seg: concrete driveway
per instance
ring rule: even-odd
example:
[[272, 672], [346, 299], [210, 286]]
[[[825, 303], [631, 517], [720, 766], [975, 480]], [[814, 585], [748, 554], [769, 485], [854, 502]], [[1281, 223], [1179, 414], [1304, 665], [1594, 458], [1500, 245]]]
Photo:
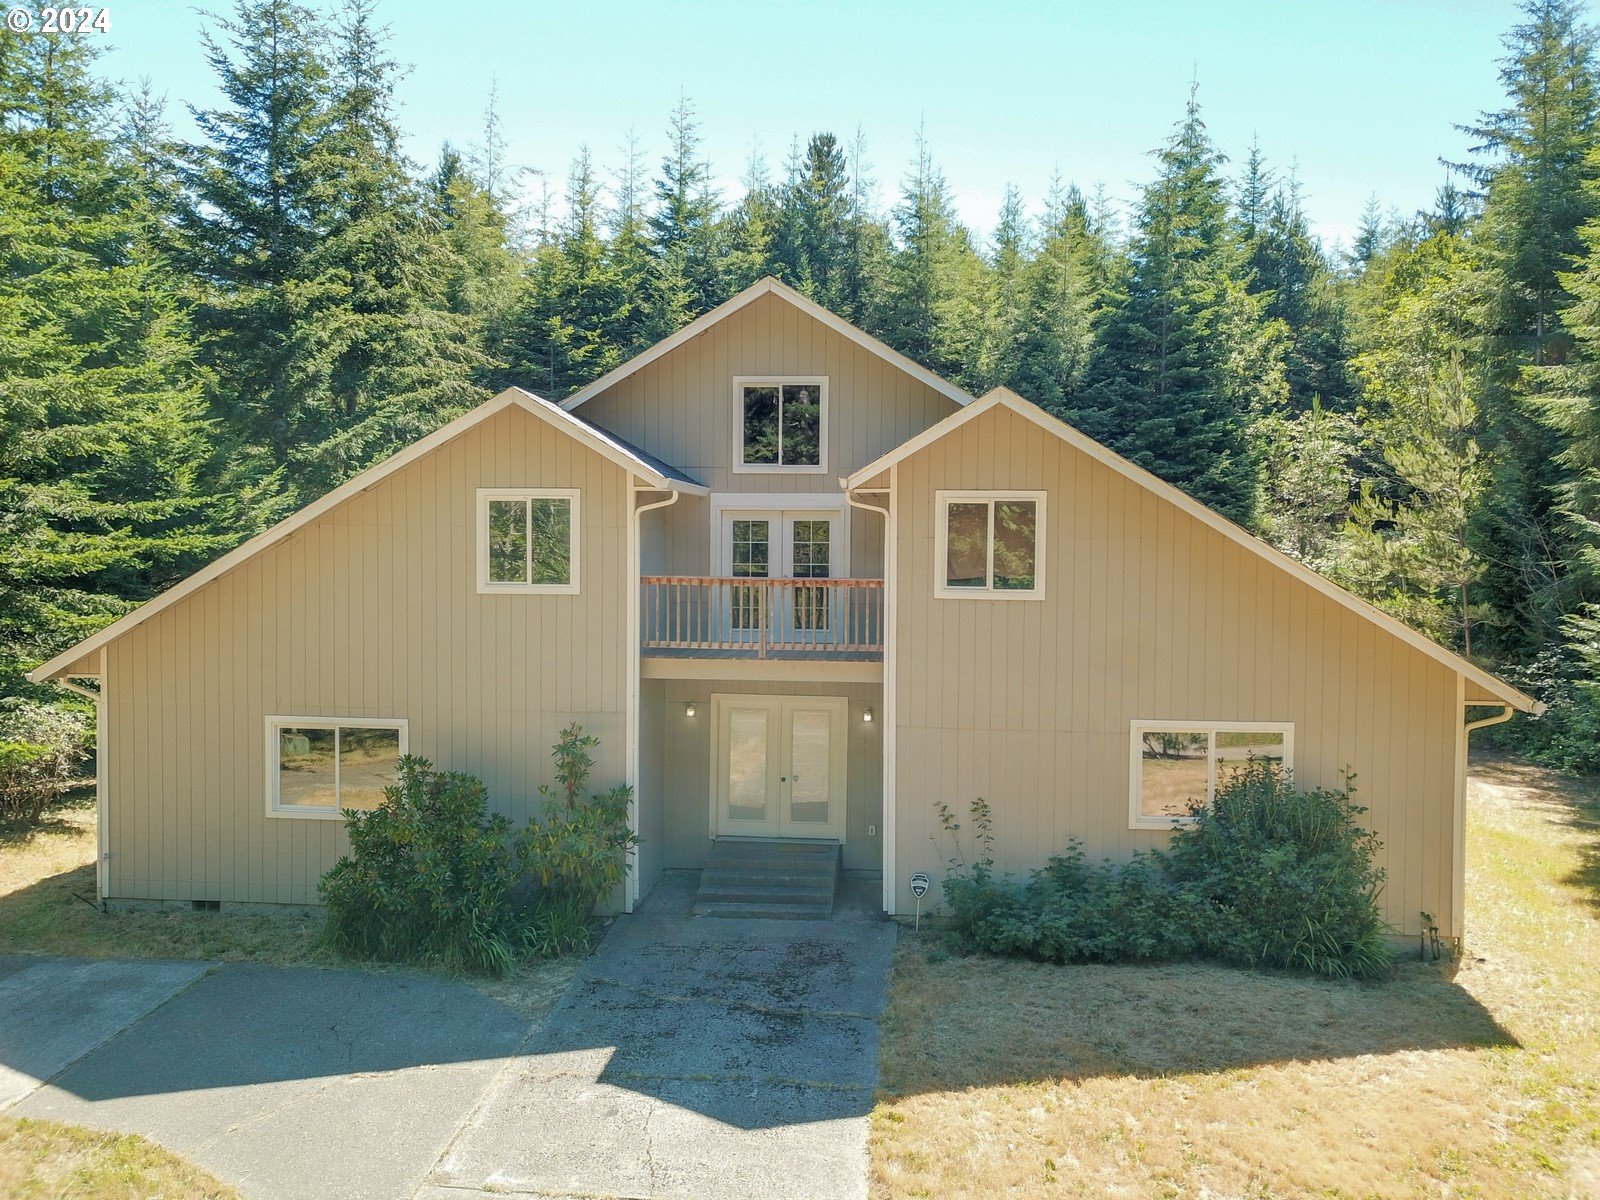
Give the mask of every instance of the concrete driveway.
[[878, 919], [786, 922], [692, 918], [685, 884], [668, 881], [636, 915], [618, 921], [540, 1028], [465, 984], [433, 976], [257, 966], [0, 957], [0, 1112], [144, 1134], [218, 1175], [255, 1200], [469, 1200], [476, 1195], [843, 1199], [866, 1196], [866, 1138], [894, 927]]

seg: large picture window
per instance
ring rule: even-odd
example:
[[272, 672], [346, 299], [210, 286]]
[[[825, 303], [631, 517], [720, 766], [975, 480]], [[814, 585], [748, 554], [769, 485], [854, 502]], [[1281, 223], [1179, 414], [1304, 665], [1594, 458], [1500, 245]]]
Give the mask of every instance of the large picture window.
[[1232, 775], [1252, 759], [1275, 762], [1287, 770], [1293, 770], [1293, 724], [1281, 723], [1240, 722], [1232, 723], [1133, 721], [1132, 725], [1130, 827], [1169, 829], [1192, 822], [1191, 808], [1195, 803], [1207, 807]]
[[572, 594], [578, 593], [578, 522], [579, 492], [575, 489], [517, 489], [495, 488], [478, 490], [478, 591], [482, 593], [510, 592], [517, 593]]
[[1045, 496], [1043, 492], [967, 493], [940, 491], [936, 494], [935, 594], [945, 598], [988, 597], [1038, 598], [1043, 592], [1043, 548]]
[[735, 426], [739, 434], [735, 457], [736, 469], [745, 472], [784, 471], [819, 473], [825, 470], [827, 380], [819, 378], [738, 378], [733, 382], [737, 407]]
[[383, 803], [384, 789], [397, 782], [399, 761], [407, 752], [407, 723], [404, 719], [268, 717], [267, 724], [267, 799], [269, 816], [341, 819], [345, 810], [371, 810]]

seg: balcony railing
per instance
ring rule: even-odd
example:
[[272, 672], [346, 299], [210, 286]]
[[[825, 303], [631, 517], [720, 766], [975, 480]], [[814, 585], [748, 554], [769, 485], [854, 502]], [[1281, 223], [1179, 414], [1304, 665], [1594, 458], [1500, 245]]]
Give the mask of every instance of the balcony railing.
[[777, 579], [646, 576], [642, 578], [641, 635], [644, 652], [683, 657], [880, 659], [883, 647], [884, 591], [882, 579]]

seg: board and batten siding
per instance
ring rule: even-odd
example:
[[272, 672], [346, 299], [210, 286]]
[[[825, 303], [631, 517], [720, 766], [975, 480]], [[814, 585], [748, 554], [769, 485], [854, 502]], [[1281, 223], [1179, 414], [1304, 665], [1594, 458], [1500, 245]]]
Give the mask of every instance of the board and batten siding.
[[[109, 644], [106, 684], [111, 708], [108, 898], [315, 904], [318, 880], [348, 845], [343, 822], [266, 816], [265, 717], [273, 715], [406, 718], [411, 753], [482, 778], [493, 806], [520, 825], [537, 803], [537, 786], [552, 782], [549, 752], [560, 728], [575, 719], [600, 738], [592, 781], [598, 791], [625, 778], [627, 481], [623, 470], [526, 411], [510, 407], [385, 479]], [[475, 489], [518, 486], [580, 489], [580, 594], [576, 595], [479, 595], [476, 590]]]
[[[950, 399], [777, 296], [767, 294], [584, 403], [577, 413], [682, 469], [717, 493], [778, 493], [772, 507], [781, 507], [781, 493], [840, 493], [839, 480], [949, 415], [956, 407]], [[828, 380], [826, 473], [738, 473], [733, 470], [735, 439], [733, 379], [743, 376], [825, 376]], [[650, 515], [644, 522], [643, 573], [648, 574], [710, 574], [710, 500], [685, 495], [672, 507]], [[851, 533], [851, 575], [864, 578], [882, 577], [883, 521], [849, 510], [846, 517]]]
[[[996, 862], [1002, 870], [1027, 872], [1078, 838], [1091, 862], [1163, 845], [1167, 832], [1129, 829], [1130, 721], [1137, 719], [1286, 721], [1294, 724], [1296, 777], [1304, 786], [1338, 786], [1344, 769], [1353, 770], [1365, 821], [1383, 842], [1384, 917], [1405, 932], [1418, 932], [1420, 911], [1433, 913], [1446, 936], [1461, 930], [1452, 899], [1452, 832], [1457, 709], [1456, 673], [1025, 419], [998, 406], [909, 457], [897, 467], [896, 822], [898, 909], [910, 912], [909, 874], [926, 869], [936, 882], [953, 850], [933, 811], [936, 800], [950, 804], [971, 834], [965, 806], [980, 795], [992, 804]], [[935, 599], [935, 492], [938, 488], [1046, 491], [1044, 599]]]

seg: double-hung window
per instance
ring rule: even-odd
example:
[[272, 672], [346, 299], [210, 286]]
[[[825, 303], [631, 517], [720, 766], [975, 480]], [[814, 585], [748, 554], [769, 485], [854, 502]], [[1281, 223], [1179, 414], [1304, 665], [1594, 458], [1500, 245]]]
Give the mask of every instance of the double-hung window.
[[408, 727], [405, 719], [353, 718], [309, 718], [276, 716], [267, 718], [267, 806], [268, 816], [340, 819], [345, 810], [375, 810], [383, 801], [384, 789], [397, 783], [399, 761], [407, 752]]
[[960, 492], [940, 490], [936, 494], [935, 595], [945, 598], [997, 597], [1040, 598], [1043, 592], [1045, 494], [1041, 492]]
[[570, 489], [483, 488], [477, 492], [478, 592], [488, 593], [577, 594], [578, 589], [579, 490]]
[[734, 427], [738, 433], [734, 459], [736, 471], [821, 473], [826, 470], [827, 404], [827, 379], [819, 378], [772, 377], [768, 378], [738, 377], [733, 381], [736, 409]]
[[1293, 770], [1293, 725], [1288, 723], [1234, 722], [1148, 721], [1134, 720], [1131, 725], [1131, 756], [1130, 823], [1132, 828], [1168, 829], [1192, 822], [1191, 808], [1195, 805], [1208, 806], [1232, 775], [1253, 759], [1275, 763], [1287, 771]]

